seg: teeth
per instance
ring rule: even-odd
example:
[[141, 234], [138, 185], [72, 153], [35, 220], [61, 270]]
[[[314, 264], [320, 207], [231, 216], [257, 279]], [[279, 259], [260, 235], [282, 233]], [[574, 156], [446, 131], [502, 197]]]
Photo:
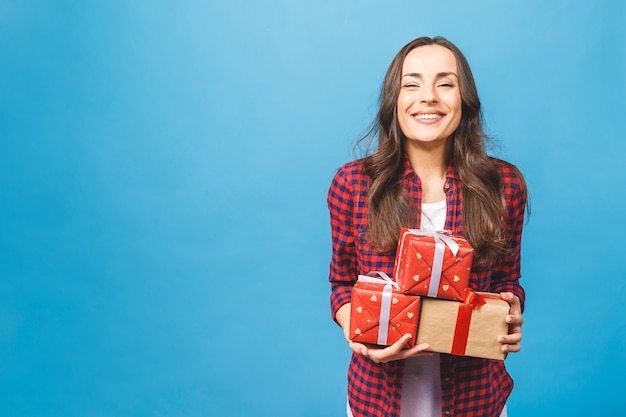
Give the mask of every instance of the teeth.
[[419, 114], [414, 116], [414, 117], [420, 119], [428, 119], [430, 120], [439, 118], [443, 117], [439, 114]]

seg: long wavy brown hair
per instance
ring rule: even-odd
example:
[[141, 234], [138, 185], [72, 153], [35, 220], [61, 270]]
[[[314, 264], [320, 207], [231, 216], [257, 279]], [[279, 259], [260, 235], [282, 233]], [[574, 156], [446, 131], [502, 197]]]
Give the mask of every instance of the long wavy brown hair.
[[[463, 235], [475, 249], [476, 257], [480, 264], [487, 265], [510, 251], [505, 234], [504, 214], [506, 210], [501, 179], [492, 159], [486, 154], [485, 146], [488, 139], [483, 129], [482, 116], [480, 102], [472, 73], [466, 58], [456, 46], [443, 37], [420, 37], [410, 42], [399, 51], [388, 68], [382, 87], [378, 112], [369, 129], [359, 142], [368, 140], [366, 151], [368, 155], [363, 160], [364, 167], [371, 180], [368, 196], [369, 220], [369, 239], [375, 249], [386, 252], [396, 246], [401, 227], [415, 227], [420, 209], [409, 201], [409, 197], [402, 184], [404, 145], [405, 139], [398, 122], [397, 111], [397, 101], [400, 90], [403, 63], [408, 53], [418, 47], [428, 45], [440, 45], [450, 50], [456, 58], [459, 84], [462, 101], [462, 116], [458, 127], [451, 137], [451, 161], [457, 172], [462, 183]], [[377, 148], [372, 154], [368, 151], [377, 139]]]

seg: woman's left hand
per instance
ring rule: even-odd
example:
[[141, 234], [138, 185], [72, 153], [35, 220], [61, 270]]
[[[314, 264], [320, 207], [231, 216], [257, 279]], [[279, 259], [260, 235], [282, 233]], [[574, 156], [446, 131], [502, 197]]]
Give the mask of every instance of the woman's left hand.
[[519, 352], [521, 348], [520, 344], [522, 337], [522, 333], [521, 328], [523, 324], [523, 319], [521, 311], [521, 304], [519, 298], [511, 292], [503, 292], [500, 294], [503, 300], [508, 302], [510, 306], [510, 310], [509, 315], [504, 319], [509, 326], [509, 335], [502, 335], [498, 337], [498, 341], [502, 344], [501, 349], [503, 353], [514, 352]]

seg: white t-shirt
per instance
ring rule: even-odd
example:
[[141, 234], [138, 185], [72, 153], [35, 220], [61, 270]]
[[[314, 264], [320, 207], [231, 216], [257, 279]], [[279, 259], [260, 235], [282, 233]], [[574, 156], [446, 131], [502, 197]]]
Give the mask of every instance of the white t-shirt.
[[[409, 358], [405, 361], [405, 365], [401, 403], [401, 412], [400, 417], [440, 417], [442, 413], [441, 406], [440, 357], [439, 353], [433, 353]], [[444, 230], [446, 215], [446, 200], [434, 203], [422, 203], [421, 230]]]
[[[425, 355], [408, 358], [405, 362], [405, 366], [401, 402], [401, 410], [400, 417], [440, 417], [442, 413], [441, 406], [440, 356], [437, 352], [430, 355]], [[434, 203], [422, 203], [421, 230], [439, 231], [444, 230], [446, 215], [446, 200]], [[507, 417], [506, 405], [499, 417]]]

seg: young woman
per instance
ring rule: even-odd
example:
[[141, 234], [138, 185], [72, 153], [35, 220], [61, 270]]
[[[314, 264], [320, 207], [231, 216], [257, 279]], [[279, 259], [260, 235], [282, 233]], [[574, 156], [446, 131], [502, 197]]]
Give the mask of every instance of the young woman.
[[520, 243], [526, 203], [526, 186], [522, 175], [513, 165], [486, 155], [479, 99], [469, 65], [460, 50], [446, 39], [422, 37], [414, 40], [402, 48], [391, 63], [383, 83], [378, 113], [368, 136], [370, 141], [377, 140], [376, 150], [364, 158], [346, 164], [337, 171], [329, 189], [328, 200], [332, 231], [332, 258], [330, 268], [332, 318], [341, 326], [353, 352], [348, 374], [348, 416], [410, 417], [425, 416], [506, 416], [505, 403], [514, 385], [502, 361], [429, 353], [427, 343], [404, 349], [410, 334], [391, 346], [383, 348], [350, 342], [349, 335], [351, 289], [358, 275], [379, 270], [392, 275], [396, 247], [401, 227], [451, 231], [466, 238], [476, 251], [469, 284], [473, 290], [499, 293], [510, 305], [509, 334], [498, 337], [503, 352], [518, 352], [520, 348], [524, 291], [520, 284]]

